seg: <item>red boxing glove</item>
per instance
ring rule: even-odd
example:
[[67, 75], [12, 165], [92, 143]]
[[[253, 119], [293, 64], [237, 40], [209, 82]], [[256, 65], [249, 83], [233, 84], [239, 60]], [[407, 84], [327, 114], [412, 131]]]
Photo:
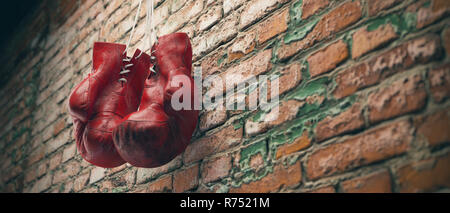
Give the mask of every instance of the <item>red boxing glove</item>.
[[[129, 59], [124, 55], [125, 45], [99, 42], [94, 44], [93, 55], [93, 72], [76, 87], [70, 96], [69, 103], [69, 112], [73, 119], [75, 129], [74, 136], [76, 140], [77, 148], [84, 159], [93, 164], [101, 167], [110, 168], [118, 166], [125, 163], [124, 159], [120, 156], [115, 147], [113, 142], [112, 135], [113, 130], [120, 122], [124, 117], [138, 109], [142, 95], [145, 80], [148, 75], [148, 68], [150, 65], [150, 56], [137, 50], [133, 58]], [[139, 59], [135, 58], [140, 54]]]
[[[114, 142], [121, 157], [134, 166], [150, 168], [157, 167], [167, 163], [184, 151], [190, 141], [197, 124], [198, 116], [199, 111], [193, 109], [194, 101], [194, 93], [195, 87], [193, 78], [191, 77], [192, 59], [192, 48], [187, 34], [183, 33], [173, 33], [159, 38], [159, 43], [153, 46], [152, 50], [154, 59], [153, 62], [157, 66], [149, 65], [157, 70], [156, 74], [152, 73], [146, 81], [139, 111], [131, 114], [125, 118], [121, 124], [117, 126], [113, 133]], [[191, 96], [181, 95], [180, 100], [190, 98], [190, 109], [185, 109], [177, 110], [172, 107], [171, 100], [175, 92], [179, 94], [188, 94]], [[179, 85], [177, 79], [185, 79], [183, 86]]]

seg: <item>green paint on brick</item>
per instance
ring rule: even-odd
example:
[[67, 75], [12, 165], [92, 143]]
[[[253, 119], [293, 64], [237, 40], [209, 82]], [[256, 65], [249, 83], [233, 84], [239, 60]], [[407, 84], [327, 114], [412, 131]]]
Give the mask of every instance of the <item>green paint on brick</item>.
[[314, 19], [316, 20], [313, 20], [300, 27], [292, 27], [292, 29], [287, 32], [284, 38], [284, 43], [286, 44], [303, 39], [308, 33], [312, 31], [312, 30], [315, 26], [318, 23], [319, 19]]
[[317, 95], [321, 96], [325, 95], [325, 94], [327, 90], [327, 84], [329, 80], [328, 77], [323, 77], [316, 80], [314, 80], [298, 88], [292, 93], [288, 96], [288, 99], [293, 99], [301, 101], [303, 101], [308, 97], [312, 95]]
[[301, 70], [301, 74], [304, 82], [306, 82], [306, 81], [310, 80], [311, 77], [309, 71], [310, 69], [308, 61], [304, 60], [306, 61], [303, 61], [303, 65]]
[[290, 19], [290, 20], [289, 24], [294, 26], [300, 24], [302, 20], [302, 6], [303, 0], [298, 0], [300, 1], [295, 2], [291, 7], [289, 11]]
[[400, 16], [396, 14], [392, 14], [384, 17], [378, 18], [370, 22], [370, 24], [366, 27], [369, 32], [377, 29], [381, 26], [383, 26], [387, 24], [391, 24], [391, 25], [398, 34], [402, 35], [406, 33], [407, 33], [415, 28], [415, 23], [416, 19], [415, 14], [411, 13], [405, 13], [404, 15]]
[[227, 56], [229, 55], [225, 54], [223, 55], [218, 59], [217, 64], [219, 66], [229, 57]]
[[243, 126], [244, 121], [240, 119], [236, 121], [233, 123], [234, 130], [236, 130], [242, 128]]
[[266, 141], [264, 140], [257, 142], [246, 147], [241, 150], [240, 155], [240, 160], [239, 160], [241, 168], [244, 170], [246, 170], [249, 166], [250, 161], [252, 156], [254, 156], [258, 154], [258, 153], [261, 154], [262, 157], [265, 162], [266, 160], [267, 152]]

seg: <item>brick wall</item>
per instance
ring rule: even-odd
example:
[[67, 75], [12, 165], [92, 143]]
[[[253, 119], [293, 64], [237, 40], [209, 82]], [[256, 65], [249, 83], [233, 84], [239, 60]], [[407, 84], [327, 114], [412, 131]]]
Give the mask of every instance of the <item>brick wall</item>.
[[[271, 111], [201, 111], [199, 124], [192, 142], [184, 153], [166, 165], [152, 169], [143, 169], [125, 165], [111, 169], [95, 167], [84, 161], [77, 152], [72, 133], [72, 122], [67, 111], [67, 98], [73, 86], [80, 82], [90, 71], [93, 42], [98, 41], [126, 43], [139, 1], [72, 0], [68, 1], [45, 1], [37, 12], [24, 22], [22, 29], [6, 49], [9, 57], [1, 56], [3, 61], [0, 108], [0, 140], [1, 177], [0, 192], [294, 192], [412, 192], [449, 190], [450, 180], [450, 0], [188, 0], [156, 0], [155, 19], [159, 36], [181, 30], [192, 37], [195, 66], [202, 67], [203, 74], [251, 73], [255, 74], [280, 73], [280, 116], [275, 121], [265, 122], [260, 117], [270, 116]], [[143, 9], [129, 55], [136, 48], [148, 49], [142, 41], [145, 22]], [[258, 95], [255, 91], [246, 96]]]

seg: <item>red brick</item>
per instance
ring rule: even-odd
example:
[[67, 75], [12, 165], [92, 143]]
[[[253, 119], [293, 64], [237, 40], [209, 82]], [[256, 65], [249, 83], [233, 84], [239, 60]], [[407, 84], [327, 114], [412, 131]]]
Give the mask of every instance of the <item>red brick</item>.
[[220, 130], [195, 141], [187, 147], [184, 153], [183, 158], [184, 163], [188, 163], [195, 162], [208, 156], [212, 154], [220, 152], [228, 149], [240, 143], [242, 139], [243, 135], [243, 128], [235, 129], [232, 124]]
[[256, 45], [256, 40], [255, 42], [256, 35], [255, 31], [249, 31], [251, 32], [246, 32], [236, 38], [236, 39], [230, 47], [228, 53], [228, 62], [232, 62], [233, 61], [241, 58], [248, 54], [254, 50]]
[[209, 129], [213, 128], [225, 122], [227, 118], [227, 112], [224, 108], [223, 110], [215, 109], [216, 110], [208, 111], [207, 111], [200, 116], [199, 123], [199, 127], [200, 131], [205, 131]]
[[397, 172], [400, 192], [430, 192], [437, 189], [441, 187], [450, 187], [450, 154], [448, 153], [442, 156], [419, 161], [411, 163], [400, 168]]
[[267, 14], [272, 11], [276, 8], [278, 4], [287, 2], [287, 0], [251, 0], [244, 8], [240, 16], [241, 16], [239, 24], [239, 28], [242, 29], [248, 26], [253, 23], [257, 20], [260, 19]]
[[25, 181], [26, 183], [30, 182], [35, 179], [40, 177], [46, 173], [47, 171], [47, 163], [45, 162], [43, 162], [38, 165], [38, 166], [30, 168], [32, 169], [26, 173], [25, 174]]
[[59, 152], [57, 153], [50, 158], [49, 167], [49, 171], [50, 171], [56, 168], [61, 164], [62, 156], [63, 153], [61, 152]]
[[274, 118], [273, 120], [267, 121], [253, 121], [253, 119], [251, 116], [245, 123], [245, 130], [247, 135], [252, 135], [259, 134], [268, 130], [276, 126], [283, 124], [283, 123], [293, 119], [297, 116], [298, 111], [304, 104], [304, 102], [300, 102], [295, 100], [287, 100], [289, 101], [282, 102], [277, 106], [274, 107], [270, 112], [265, 115], [265, 118]]
[[354, 59], [358, 58], [363, 55], [389, 42], [397, 38], [398, 37], [394, 29], [391, 24], [387, 24], [379, 27], [375, 30], [371, 31], [367, 31], [367, 28], [362, 28], [357, 31], [353, 34], [352, 57]]
[[148, 192], [152, 193], [171, 192], [173, 188], [173, 179], [172, 175], [166, 175], [150, 183], [148, 188], [147, 191]]
[[429, 79], [430, 91], [434, 101], [439, 103], [445, 100], [449, 97], [450, 97], [450, 64], [447, 64], [440, 67], [433, 69], [429, 72]]
[[450, 141], [450, 108], [445, 109], [429, 115], [422, 115], [415, 118], [414, 123], [417, 129], [417, 135], [424, 137], [430, 146], [435, 146], [443, 144]]
[[322, 141], [329, 138], [348, 132], [356, 130], [362, 128], [364, 125], [363, 109], [360, 103], [355, 103], [352, 107], [338, 115], [334, 117], [329, 116], [324, 119], [318, 123], [315, 130], [316, 132], [316, 141]]
[[114, 187], [123, 187], [121, 186], [131, 187], [135, 184], [136, 174], [136, 168], [131, 168], [127, 170], [118, 175], [115, 176], [109, 179], [111, 180]]
[[216, 6], [208, 8], [208, 12], [200, 17], [197, 24], [198, 28], [197, 29], [198, 31], [202, 31], [207, 29], [209, 28], [218, 22], [222, 17], [222, 8], [219, 6]]
[[419, 110], [425, 106], [426, 102], [426, 94], [424, 82], [421, 76], [418, 74], [397, 81], [386, 87], [372, 93], [368, 97], [369, 119], [371, 123], [377, 122]]
[[64, 166], [55, 172], [53, 178], [53, 183], [55, 184], [68, 180], [68, 178], [69, 178], [75, 175], [80, 171], [80, 167], [78, 162], [76, 161], [72, 161], [70, 162], [64, 165]]
[[309, 56], [307, 60], [309, 65], [309, 71], [312, 77], [314, 77], [332, 70], [337, 67], [337, 65], [347, 59], [349, 55], [347, 45], [341, 40], [340, 40], [320, 50]]
[[261, 44], [276, 36], [281, 33], [286, 31], [288, 27], [287, 23], [289, 14], [289, 11], [290, 10], [286, 9], [270, 17], [266, 20], [256, 26], [256, 30], [258, 37], [258, 43]]
[[[220, 47], [213, 53], [205, 57], [204, 58], [201, 62], [202, 73], [202, 77], [203, 79], [210, 75], [214, 73], [218, 73], [224, 71], [222, 70], [223, 66], [226, 64], [225, 62], [219, 63], [219, 60], [227, 53], [223, 51], [223, 47]], [[230, 54], [227, 56], [230, 57]]]
[[237, 27], [237, 19], [238, 21], [236, 14], [228, 16], [210, 29], [206, 33], [196, 37], [193, 40], [193, 57], [194, 61], [198, 59], [203, 55], [208, 53], [218, 48], [221, 44], [226, 43], [231, 40], [236, 36], [238, 32]]
[[[271, 89], [271, 83], [272, 82], [268, 81], [267, 94], [267, 100], [270, 101], [272, 97], [279, 96], [284, 94], [299, 85], [302, 80], [302, 65], [298, 62], [293, 62], [280, 70], [280, 76], [278, 79], [279, 83], [278, 84], [279, 88], [278, 89], [278, 93], [272, 93]], [[259, 94], [259, 90], [255, 88], [246, 98], [246, 105], [251, 109], [257, 108], [256, 107]], [[254, 100], [254, 102], [250, 103], [250, 100]]]
[[335, 97], [340, 98], [348, 96], [359, 90], [375, 84], [392, 75], [395, 73], [400, 72], [416, 64], [429, 62], [431, 59], [439, 54], [440, 41], [436, 35], [428, 35], [410, 41], [384, 52], [372, 58], [368, 59], [337, 74], [336, 79], [337, 86], [333, 93]]
[[215, 158], [203, 163], [202, 166], [202, 175], [203, 183], [207, 183], [219, 180], [225, 177], [230, 173], [231, 167], [231, 156], [229, 155], [224, 155]]
[[423, 28], [433, 23], [441, 18], [450, 11], [450, 2], [447, 0], [433, 0], [430, 7], [423, 7], [418, 10], [417, 15], [417, 28]]
[[87, 184], [89, 180], [90, 176], [90, 173], [88, 172], [77, 176], [75, 180], [74, 181], [73, 188], [74, 192], [78, 192], [82, 190]]
[[306, 19], [313, 15], [315, 13], [329, 5], [329, 0], [303, 0], [302, 7], [302, 19]]
[[40, 146], [39, 148], [35, 149], [34, 150], [27, 159], [29, 161], [27, 162], [28, 166], [29, 166], [36, 162], [40, 160], [45, 156], [45, 152], [46, 146]]
[[173, 188], [175, 193], [185, 192], [194, 188], [198, 186], [199, 166], [198, 164], [195, 164], [186, 169], [177, 171], [174, 175], [173, 180]]
[[156, 178], [164, 174], [168, 173], [181, 167], [182, 163], [182, 156], [177, 156], [177, 157], [168, 163], [162, 166], [154, 168], [139, 168], [137, 169], [136, 182], [139, 184], [144, 183], [148, 181]]
[[284, 60], [292, 56], [298, 52], [305, 49], [310, 47], [316, 43], [316, 42], [321, 41], [330, 36], [344, 29], [352, 24], [356, 22], [361, 18], [362, 14], [362, 10], [360, 1], [348, 1], [348, 2], [331, 11], [323, 17], [321, 19], [315, 26], [313, 30], [303, 39], [286, 45], [283, 44], [278, 50], [277, 55], [279, 59]]
[[306, 148], [311, 144], [311, 140], [308, 135], [308, 131], [304, 131], [302, 135], [294, 140], [292, 143], [288, 143], [284, 144], [277, 148], [276, 155], [276, 159], [278, 159], [284, 156], [297, 152]]
[[308, 178], [314, 180], [323, 176], [328, 176], [337, 173], [343, 172], [347, 170], [366, 165], [404, 153], [409, 147], [410, 142], [412, 138], [411, 124], [407, 121], [404, 120], [366, 131], [342, 142], [329, 145], [312, 153], [307, 162], [307, 168], [306, 170]]
[[381, 11], [389, 8], [402, 1], [398, 0], [369, 0], [368, 2], [369, 16], [374, 16], [378, 14]]
[[[239, 64], [230, 68], [226, 71], [220, 75], [223, 82], [230, 85], [238, 85], [243, 83], [247, 81], [252, 77], [257, 76], [264, 73], [268, 71], [272, 68], [271, 60], [272, 56], [272, 50], [268, 49], [260, 52], [254, 56]], [[219, 89], [219, 90], [211, 92], [212, 97], [216, 97], [217, 93], [224, 92]], [[233, 77], [233, 75], [238, 76], [243, 76], [239, 78], [227, 79], [227, 76]]]
[[341, 187], [342, 185], [342, 191], [348, 193], [391, 193], [391, 176], [387, 170], [383, 170], [366, 175], [362, 177], [359, 177], [342, 182]]
[[106, 169], [101, 167], [95, 167], [91, 170], [90, 181], [89, 179], [89, 184], [95, 183], [103, 179], [106, 175]]
[[259, 180], [254, 181], [249, 183], [244, 183], [240, 186], [236, 188], [232, 188], [228, 191], [231, 193], [260, 193], [275, 192], [282, 187], [293, 187], [297, 185], [301, 182], [302, 178], [301, 165], [299, 160], [296, 163], [288, 166], [287, 168], [281, 164], [274, 165], [273, 172], [268, 174], [264, 177]]
[[51, 186], [52, 182], [52, 175], [50, 174], [48, 174], [46, 175], [34, 183], [33, 187], [32, 187], [30, 192], [33, 193], [37, 193], [42, 192], [49, 188]]
[[[279, 85], [279, 94], [277, 95], [282, 95], [288, 91], [296, 87], [302, 80], [302, 76], [301, 72], [302, 70], [302, 66], [299, 62], [294, 62], [283, 68], [280, 72]], [[268, 88], [268, 91], [270, 91], [270, 88]], [[276, 95], [278, 94], [274, 94], [272, 95]]]

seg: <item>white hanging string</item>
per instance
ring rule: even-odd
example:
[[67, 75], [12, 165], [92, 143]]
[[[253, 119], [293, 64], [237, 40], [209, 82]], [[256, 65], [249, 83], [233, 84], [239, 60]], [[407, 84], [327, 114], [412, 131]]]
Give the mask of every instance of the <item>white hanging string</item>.
[[137, 11], [135, 17], [131, 32], [130, 36], [127, 43], [126, 44], [126, 48], [123, 54], [125, 54], [127, 51], [129, 47], [131, 41], [134, 34], [135, 27], [137, 23], [140, 12], [141, 7], [142, 3], [142, 0], [139, 0], [139, 3]]
[[[147, 0], [147, 5], [146, 18], [145, 27], [144, 42], [148, 41], [148, 46], [150, 50], [153, 44], [153, 39], [155, 30], [154, 29], [153, 21], [154, 7], [153, 0]], [[142, 54], [142, 51], [141, 53], [135, 58], [139, 58]], [[151, 52], [150, 56], [152, 54]]]

